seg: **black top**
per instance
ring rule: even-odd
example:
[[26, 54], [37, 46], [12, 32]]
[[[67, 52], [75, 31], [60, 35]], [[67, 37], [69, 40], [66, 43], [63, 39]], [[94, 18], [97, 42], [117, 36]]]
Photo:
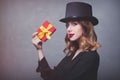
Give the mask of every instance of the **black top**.
[[65, 56], [61, 62], [53, 69], [50, 68], [45, 58], [44, 58], [40, 61], [38, 63], [38, 67], [36, 71], [39, 72], [41, 72], [41, 77], [45, 80], [97, 80], [97, 75], [99, 63], [99, 56], [97, 52], [98, 51], [91, 51], [87, 52], [82, 52], [79, 54], [72, 60], [72, 57], [75, 55], [73, 54], [69, 56]]

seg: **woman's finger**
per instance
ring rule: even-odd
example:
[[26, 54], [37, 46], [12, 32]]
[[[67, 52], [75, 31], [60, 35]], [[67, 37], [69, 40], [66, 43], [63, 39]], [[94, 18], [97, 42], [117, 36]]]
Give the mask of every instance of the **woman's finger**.
[[32, 39], [33, 44], [39, 45], [37, 44], [40, 43], [42, 41], [37, 37], [39, 36], [36, 36], [33, 38]]
[[35, 32], [32, 34], [32, 38], [34, 38], [38, 33], [39, 32]]

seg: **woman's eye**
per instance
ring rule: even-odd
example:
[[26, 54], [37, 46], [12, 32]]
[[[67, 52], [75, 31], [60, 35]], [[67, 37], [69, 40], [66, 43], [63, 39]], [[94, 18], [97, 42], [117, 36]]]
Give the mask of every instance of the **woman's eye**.
[[75, 26], [79, 23], [75, 22], [74, 21], [73, 26]]
[[69, 24], [66, 24], [66, 28], [68, 28]]

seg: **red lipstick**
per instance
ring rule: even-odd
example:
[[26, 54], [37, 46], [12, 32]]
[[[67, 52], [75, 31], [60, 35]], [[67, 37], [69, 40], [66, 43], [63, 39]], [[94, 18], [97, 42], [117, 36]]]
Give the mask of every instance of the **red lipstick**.
[[69, 38], [73, 37], [74, 34], [68, 34], [68, 36]]

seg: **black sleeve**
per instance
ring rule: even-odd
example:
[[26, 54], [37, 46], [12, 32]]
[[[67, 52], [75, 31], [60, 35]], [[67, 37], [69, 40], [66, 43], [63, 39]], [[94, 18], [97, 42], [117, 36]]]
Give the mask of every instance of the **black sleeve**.
[[57, 80], [55, 79], [60, 80], [62, 80], [58, 78], [60, 78], [59, 72], [56, 70], [54, 69], [56, 68], [52, 69], [51, 69], [49, 65], [48, 64], [48, 63], [44, 57], [41, 61], [38, 61], [38, 66], [36, 70], [36, 72], [40, 72], [41, 73], [41, 77], [45, 80]]

